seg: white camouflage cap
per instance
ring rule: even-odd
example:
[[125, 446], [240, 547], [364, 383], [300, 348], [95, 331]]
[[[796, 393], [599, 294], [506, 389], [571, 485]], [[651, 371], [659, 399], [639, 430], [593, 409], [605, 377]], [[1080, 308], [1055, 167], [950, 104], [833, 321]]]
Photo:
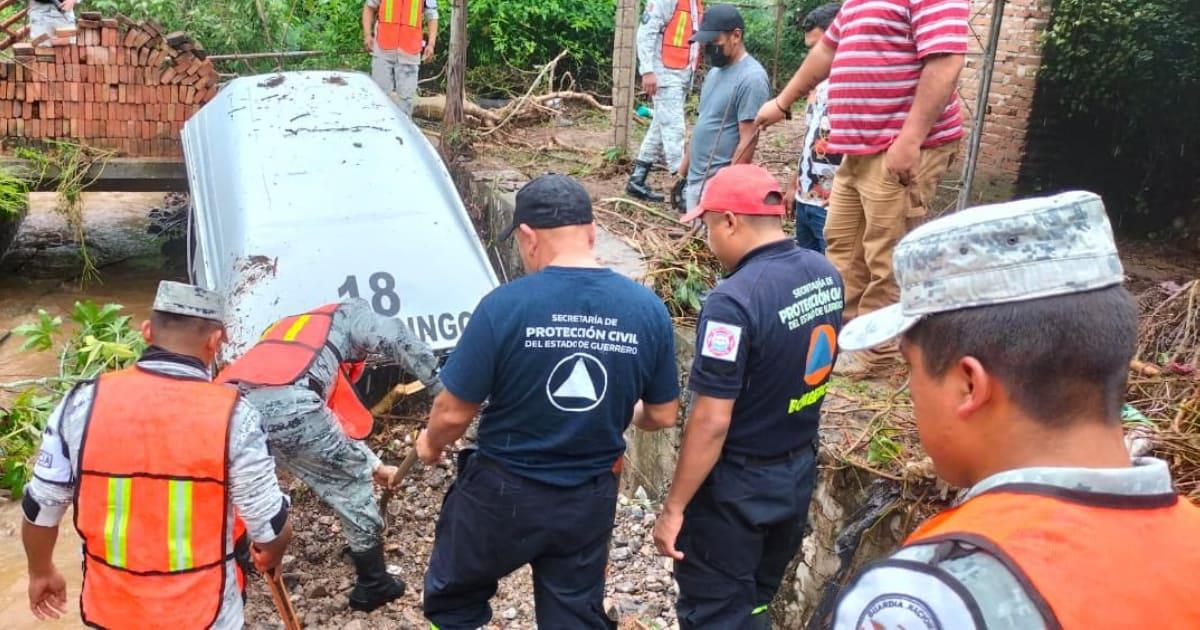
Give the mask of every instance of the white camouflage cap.
[[223, 322], [222, 298], [218, 293], [193, 285], [170, 281], [161, 281], [158, 286], [155, 300], [151, 309], [157, 311], [206, 319]]
[[1086, 291], [1120, 284], [1124, 278], [1113, 235], [1101, 197], [1089, 192], [1079, 191], [972, 208], [934, 220], [915, 229], [898, 243], [893, 253], [893, 267], [900, 290], [900, 303], [859, 317], [846, 324], [839, 337], [839, 347], [851, 352], [874, 347], [898, 337], [927, 315], [979, 306], [1022, 301]]

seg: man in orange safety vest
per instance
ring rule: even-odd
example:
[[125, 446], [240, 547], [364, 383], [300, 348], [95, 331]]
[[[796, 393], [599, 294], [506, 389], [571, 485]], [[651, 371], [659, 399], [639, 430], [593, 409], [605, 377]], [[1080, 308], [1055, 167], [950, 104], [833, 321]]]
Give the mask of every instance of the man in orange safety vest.
[[372, 54], [372, 77], [386, 93], [395, 93], [399, 107], [407, 115], [411, 115], [417, 90], [419, 65], [433, 58], [438, 30], [437, 0], [366, 0], [362, 12], [363, 41], [365, 49]]
[[49, 417], [34, 472], [23, 498], [23, 540], [28, 558], [30, 607], [38, 619], [59, 618], [66, 610], [66, 583], [51, 561], [60, 521], [68, 507], [74, 506], [74, 525], [83, 543], [84, 584], [79, 599], [83, 621], [89, 626], [111, 628], [242, 628], [243, 602], [234, 560], [234, 508], [254, 545], [254, 563], [265, 573], [277, 568], [291, 536], [287, 498], [281, 493], [258, 413], [232, 388], [211, 383], [210, 367], [225, 337], [220, 296], [198, 287], [165, 281], [160, 284], [150, 319], [141, 325], [144, 338], [151, 344], [134, 366], [75, 385]]

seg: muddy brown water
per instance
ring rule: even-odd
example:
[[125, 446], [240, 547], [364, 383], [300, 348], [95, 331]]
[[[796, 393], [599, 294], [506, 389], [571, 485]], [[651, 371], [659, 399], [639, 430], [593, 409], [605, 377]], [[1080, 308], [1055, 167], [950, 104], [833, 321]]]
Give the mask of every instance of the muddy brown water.
[[[85, 193], [83, 197], [86, 235], [102, 278], [83, 287], [77, 281], [80, 268], [77, 243], [60, 214], [55, 211], [56, 195], [45, 193], [32, 193], [29, 214], [9, 253], [0, 262], [0, 355], [0, 384], [55, 375], [58, 369], [58, 357], [52, 352], [35, 353], [21, 350], [23, 338], [8, 331], [35, 318], [39, 309], [44, 309], [52, 316], [61, 316], [69, 327], [69, 316], [76, 301], [91, 300], [98, 304], [119, 303], [138, 321], [148, 316], [158, 281], [165, 278], [180, 279], [159, 253], [159, 244], [146, 234], [148, 209], [162, 203], [162, 193]], [[81, 582], [80, 545], [69, 515], [62, 521], [54, 562], [68, 581], [68, 612], [64, 619], [54, 623], [38, 622], [28, 610], [26, 565], [20, 537], [21, 510], [17, 503], [0, 499], [0, 626], [7, 629], [83, 627], [79, 620], [78, 599]], [[14, 392], [0, 390], [0, 406], [10, 400]]]

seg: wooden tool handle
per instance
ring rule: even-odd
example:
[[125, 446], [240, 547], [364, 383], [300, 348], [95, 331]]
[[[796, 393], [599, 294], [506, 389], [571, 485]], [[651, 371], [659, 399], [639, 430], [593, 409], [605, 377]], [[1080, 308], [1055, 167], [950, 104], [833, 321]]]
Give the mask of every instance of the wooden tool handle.
[[282, 578], [281, 572], [276, 570], [273, 575], [264, 575], [273, 600], [284, 624], [285, 630], [302, 630], [302, 626], [297, 616]]

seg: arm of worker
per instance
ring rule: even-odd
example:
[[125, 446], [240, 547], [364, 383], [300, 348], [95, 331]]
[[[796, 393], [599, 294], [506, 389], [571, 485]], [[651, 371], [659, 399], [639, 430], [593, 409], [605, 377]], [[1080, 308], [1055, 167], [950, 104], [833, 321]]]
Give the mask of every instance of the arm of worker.
[[657, 72], [661, 64], [661, 49], [660, 38], [670, 17], [663, 14], [664, 7], [669, 7], [669, 0], [650, 0], [647, 4], [641, 18], [641, 22], [636, 33], [636, 39], [638, 70], [642, 80], [642, 89], [651, 99], [655, 96], [657, 89]]
[[361, 22], [362, 22], [363, 39], [364, 49], [368, 52], [373, 52], [374, 36], [374, 28], [376, 21], [376, 16], [379, 0], [367, 0], [363, 6]]
[[911, 7], [911, 25], [918, 57], [923, 64], [913, 103], [901, 131], [886, 152], [884, 164], [889, 172], [896, 174], [901, 183], [906, 185], [912, 180], [919, 165], [921, 145], [927, 140], [933, 127], [955, 95], [958, 79], [965, 62], [969, 36], [969, 0], [916, 0]]
[[739, 141], [732, 157], [731, 164], [748, 164], [752, 162], [757, 143], [759, 127], [756, 122], [757, 115], [762, 106], [770, 100], [770, 85], [766, 74], [762, 73], [759, 77], [749, 80], [741, 86], [737, 94], [736, 113], [738, 122]]
[[426, 428], [420, 434], [416, 445], [418, 456], [423, 463], [432, 465], [438, 461], [446, 448], [461, 437], [466, 431], [482, 404], [464, 400], [455, 395], [449, 389], [445, 389], [435, 399]]
[[422, 61], [427, 62], [431, 60], [435, 53], [439, 22], [439, 17], [437, 5], [437, 0], [425, 0], [424, 12], [426, 27], [426, 36], [427, 40], [422, 55]]
[[420, 434], [416, 445], [418, 456], [424, 463], [431, 464], [437, 461], [448, 446], [463, 435], [483, 403], [493, 390], [497, 361], [497, 347], [500, 341], [494, 330], [490, 312], [493, 302], [488, 295], [477, 306], [441, 373], [441, 380], [444, 388], [434, 401], [427, 426]]
[[808, 93], [821, 81], [829, 76], [837, 44], [835, 40], [829, 39], [834, 27], [832, 24], [822, 40], [809, 51], [802, 64], [780, 93], [775, 98], [767, 100], [759, 109], [755, 121], [758, 126], [765, 127], [783, 120], [795, 102]]
[[[1003, 627], [1035, 628], [1043, 626], [1041, 616], [1016, 579], [1007, 574], [1000, 563], [978, 554], [955, 562], [965, 565], [961, 571], [934, 560], [928, 552], [923, 561], [904, 556], [913, 555], [914, 548], [906, 548], [889, 558], [869, 565], [841, 591], [830, 626], [831, 630], [857, 630], [864, 627], [889, 628], [927, 627], [927, 620], [939, 619], [942, 627], [973, 630], [989, 627], [983, 615], [993, 614], [996, 609], [1004, 610]], [[978, 602], [971, 586], [983, 586], [978, 592], [991, 598], [992, 610]], [[992, 564], [999, 566], [999, 572], [992, 569]]]
[[[697, 352], [687, 384], [695, 396], [684, 429], [679, 458], [672, 483], [655, 526], [653, 536], [660, 554], [683, 561], [685, 555], [675, 547], [684, 519], [684, 511], [719, 459], [730, 425], [735, 401], [742, 388], [750, 341], [749, 319], [742, 307], [726, 294], [713, 292], [704, 305], [697, 330]], [[721, 339], [724, 343], [714, 344], [713, 339]]]
[[253, 544], [252, 555], [256, 568], [265, 574], [273, 573], [280, 563], [291, 538], [292, 530], [289, 517], [290, 502], [279, 486], [273, 457], [268, 453], [266, 436], [262, 428], [262, 418], [257, 410], [243, 400], [238, 400], [231, 423], [229, 445], [229, 489], [230, 499], [246, 526], [248, 535]]
[[61, 12], [65, 14], [70, 12], [74, 9], [77, 4], [76, 0], [62, 0], [61, 5]]
[[678, 418], [679, 402], [679, 382], [675, 351], [675, 335], [670, 316], [665, 305], [660, 301], [656, 301], [653, 333], [647, 336], [653, 345], [654, 365], [641, 393], [641, 400], [635, 405], [631, 422], [635, 427], [645, 431], [654, 431], [675, 426]]
[[93, 395], [94, 387], [90, 382], [74, 387], [49, 416], [31, 479], [25, 488], [21, 503], [24, 519], [22, 526], [22, 541], [26, 552], [29, 577], [28, 595], [31, 611], [39, 619], [58, 619], [66, 610], [66, 585], [62, 576], [53, 564], [53, 552], [58, 534], [60, 522], [72, 502], [75, 483], [74, 468], [70, 453], [68, 436], [63, 433], [64, 428], [71, 431], [71, 438], [77, 446]]
[[441, 388], [436, 371], [437, 361], [432, 349], [415, 335], [402, 320], [392, 317], [385, 317], [374, 312], [368, 302], [362, 299], [351, 299], [343, 302], [338, 311], [343, 311], [350, 330], [349, 338], [354, 356], [381, 355], [397, 363], [414, 375], [428, 388], [431, 394], [436, 395]]

